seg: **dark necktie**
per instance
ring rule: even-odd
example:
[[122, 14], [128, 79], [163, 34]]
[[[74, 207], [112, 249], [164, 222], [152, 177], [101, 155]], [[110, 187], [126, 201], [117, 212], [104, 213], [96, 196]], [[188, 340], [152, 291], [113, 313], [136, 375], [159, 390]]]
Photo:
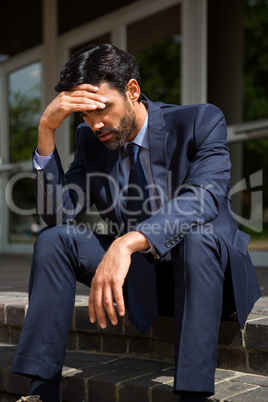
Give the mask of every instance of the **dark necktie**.
[[[133, 143], [128, 145], [127, 149], [130, 161], [130, 170], [128, 188], [127, 211], [127, 218], [139, 223], [143, 221], [150, 216], [151, 209], [150, 204], [149, 197], [149, 193], [147, 187], [147, 183], [143, 169], [139, 158], [139, 154], [141, 149], [140, 146]], [[136, 226], [132, 224], [131, 227]]]
[[[135, 266], [130, 268], [127, 281], [128, 287], [128, 301], [129, 319], [134, 325], [144, 333], [148, 330], [158, 317], [157, 289], [156, 280], [155, 266], [140, 256], [136, 256], [141, 262], [136, 261]], [[151, 211], [146, 179], [144, 173], [139, 157], [140, 147], [132, 142], [127, 148], [131, 164], [130, 169], [128, 192], [127, 209], [128, 212], [126, 216], [127, 219], [136, 219], [137, 223], [141, 222], [150, 216]]]

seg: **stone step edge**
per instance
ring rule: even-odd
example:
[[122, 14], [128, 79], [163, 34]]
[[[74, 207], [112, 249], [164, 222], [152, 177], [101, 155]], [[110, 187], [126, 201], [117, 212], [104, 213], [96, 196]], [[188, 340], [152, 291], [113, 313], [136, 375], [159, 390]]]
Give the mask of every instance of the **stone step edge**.
[[[180, 400], [173, 394], [173, 368], [170, 364], [150, 359], [141, 359], [108, 355], [102, 355], [85, 352], [72, 352], [68, 351], [66, 357], [66, 365], [63, 370], [62, 376], [61, 393], [63, 397], [63, 402], [77, 402], [77, 400], [111, 402], [111, 401], [124, 402], [131, 393], [131, 397], [138, 396], [136, 400], [160, 402], [167, 401], [171, 402]], [[207, 400], [218, 402], [225, 400], [231, 401], [240, 400], [244, 402], [252, 402], [252, 400], [266, 400], [268, 393], [268, 380], [266, 376], [242, 373], [237, 371], [217, 369], [215, 376], [215, 394]], [[10, 372], [10, 366], [4, 369], [5, 388], [1, 387], [0, 380], [0, 389], [3, 393], [21, 396], [27, 394], [29, 380]], [[91, 359], [91, 365], [86, 361]]]
[[[168, 361], [173, 361], [174, 351], [174, 318], [163, 317], [158, 319], [154, 326], [144, 335], [137, 330], [126, 317], [120, 318], [117, 326], [108, 325], [107, 329], [103, 330], [96, 324], [89, 325], [87, 301], [87, 297], [77, 295], [71, 330], [69, 334], [67, 348], [71, 350], [94, 351], [101, 353], [116, 353], [122, 355], [127, 354], [131, 356], [140, 354], [144, 358], [166, 359]], [[245, 329], [241, 330], [234, 316], [221, 323], [218, 345], [218, 360], [217, 367], [224, 369], [239, 370], [245, 372], [268, 375], [268, 314], [264, 313], [268, 302], [268, 298], [262, 298], [259, 304], [255, 306], [248, 319]], [[4, 295], [0, 293], [0, 341], [12, 343], [17, 343], [27, 308], [27, 293], [13, 293]]]
[[[144, 336], [128, 319], [128, 314], [124, 317], [118, 317], [118, 325], [113, 326], [108, 322], [107, 328], [103, 331], [97, 323], [93, 325], [89, 323], [88, 314], [88, 302], [87, 297], [77, 295], [76, 299], [71, 331], [83, 331], [87, 332], [129, 336], [145, 338], [161, 339], [169, 341], [174, 341], [174, 331], [173, 318], [169, 317], [160, 317]], [[261, 300], [257, 303], [249, 316], [244, 329], [240, 329], [236, 320], [235, 315], [226, 320], [221, 322], [219, 341], [220, 344], [231, 344], [234, 346], [248, 347], [253, 349], [258, 348], [258, 344], [255, 342], [256, 338], [256, 330], [261, 332], [261, 349], [268, 350], [268, 297], [259, 299]], [[22, 327], [27, 310], [28, 304], [28, 297], [26, 292], [0, 292], [0, 326], [7, 326]], [[258, 309], [258, 303], [261, 305]]]
[[[76, 348], [75, 344], [84, 343], [90, 338], [98, 337], [97, 342], [101, 342], [103, 347], [103, 339], [116, 340], [119, 336], [128, 345], [130, 341], [133, 346], [139, 342], [151, 344], [152, 349], [158, 343], [169, 345], [174, 342], [174, 323], [172, 318], [161, 317], [149, 331], [144, 335], [137, 330], [125, 316], [117, 326], [108, 325], [107, 329], [103, 330], [96, 324], [93, 325], [89, 324], [88, 317], [87, 308], [81, 307], [76, 307], [72, 326], [69, 333], [69, 344], [74, 344], [70, 349]], [[256, 319], [256, 315], [252, 314], [246, 324], [245, 329], [241, 330], [236, 321], [222, 321], [220, 327], [218, 345], [225, 347], [239, 348], [260, 351], [268, 353], [268, 316], [260, 316]], [[0, 341], [13, 343], [17, 343], [23, 322], [18, 315], [21, 315], [21, 306], [12, 305], [8, 305], [5, 312], [7, 317], [4, 320], [0, 318]], [[123, 352], [118, 349], [118, 353]], [[80, 340], [76, 341], [77, 336]]]

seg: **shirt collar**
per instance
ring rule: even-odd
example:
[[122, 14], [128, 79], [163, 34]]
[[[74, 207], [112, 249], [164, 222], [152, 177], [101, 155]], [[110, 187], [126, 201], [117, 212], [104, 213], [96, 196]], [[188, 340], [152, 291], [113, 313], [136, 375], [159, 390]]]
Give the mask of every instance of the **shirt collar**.
[[126, 142], [125, 142], [123, 146], [124, 148], [124, 152], [125, 152], [128, 145], [128, 144], [133, 143], [134, 143], [144, 148], [149, 149], [148, 127], [148, 113], [145, 120], [145, 121], [141, 129], [134, 139], [132, 140], [134, 141]]

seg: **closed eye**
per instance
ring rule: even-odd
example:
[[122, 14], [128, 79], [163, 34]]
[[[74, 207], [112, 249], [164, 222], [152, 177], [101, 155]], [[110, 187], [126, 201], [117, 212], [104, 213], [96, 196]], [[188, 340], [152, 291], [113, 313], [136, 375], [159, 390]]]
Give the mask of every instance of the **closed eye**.
[[108, 105], [105, 105], [107, 106], [101, 109], [100, 108], [95, 110], [95, 112], [100, 113], [106, 111], [108, 109]]

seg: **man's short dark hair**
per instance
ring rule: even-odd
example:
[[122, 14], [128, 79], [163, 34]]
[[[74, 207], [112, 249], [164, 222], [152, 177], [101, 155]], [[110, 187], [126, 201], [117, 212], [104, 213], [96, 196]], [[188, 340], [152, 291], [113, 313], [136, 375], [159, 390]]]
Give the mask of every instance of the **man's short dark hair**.
[[94, 85], [98, 85], [104, 80], [108, 82], [111, 87], [116, 89], [123, 95], [125, 96], [126, 86], [130, 79], [135, 79], [140, 87], [141, 83], [140, 74], [138, 65], [134, 57], [126, 52], [121, 50], [114, 46], [109, 44], [104, 44], [102, 45], [88, 45], [77, 51], [64, 66], [61, 72], [59, 81], [55, 88], [57, 92], [67, 91], [81, 84], [86, 83]]

